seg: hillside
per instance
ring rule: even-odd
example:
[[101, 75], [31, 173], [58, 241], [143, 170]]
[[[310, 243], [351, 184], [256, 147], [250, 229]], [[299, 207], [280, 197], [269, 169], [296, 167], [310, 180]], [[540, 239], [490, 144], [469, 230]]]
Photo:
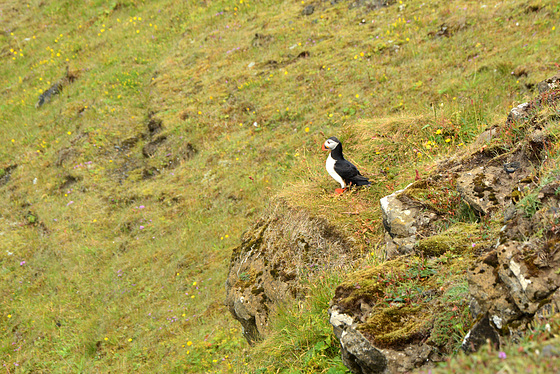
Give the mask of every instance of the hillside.
[[[560, 7], [552, 0], [498, 2], [420, 1], [151, 1], [134, 0], [69, 2], [4, 0], [0, 5], [0, 311], [0, 362], [9, 373], [128, 372], [227, 372], [346, 373], [327, 315], [328, 304], [350, 271], [384, 262], [382, 221], [379, 199], [435, 171], [439, 162], [475, 148], [474, 140], [488, 128], [501, 124], [512, 108], [535, 97], [538, 83], [558, 72]], [[355, 261], [325, 272], [306, 285], [307, 296], [273, 316], [273, 337], [251, 348], [224, 304], [226, 278], [232, 254], [244, 232], [260, 218], [276, 199], [336, 226], [353, 244]], [[320, 146], [332, 134], [343, 140], [347, 156], [373, 181], [370, 189], [333, 196], [336, 185], [327, 175]], [[503, 364], [489, 352], [488, 363]]]

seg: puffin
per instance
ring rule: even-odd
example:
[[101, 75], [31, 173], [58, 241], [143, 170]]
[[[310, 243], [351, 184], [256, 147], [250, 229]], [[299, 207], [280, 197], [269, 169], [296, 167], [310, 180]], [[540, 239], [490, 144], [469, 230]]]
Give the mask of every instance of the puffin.
[[336, 194], [340, 194], [345, 191], [347, 187], [351, 185], [364, 186], [372, 185], [367, 178], [361, 175], [356, 166], [344, 158], [342, 146], [341, 142], [335, 137], [331, 137], [326, 140], [322, 146], [322, 151], [330, 151], [329, 155], [326, 161], [326, 169], [331, 177], [341, 185], [341, 188], [334, 189]]

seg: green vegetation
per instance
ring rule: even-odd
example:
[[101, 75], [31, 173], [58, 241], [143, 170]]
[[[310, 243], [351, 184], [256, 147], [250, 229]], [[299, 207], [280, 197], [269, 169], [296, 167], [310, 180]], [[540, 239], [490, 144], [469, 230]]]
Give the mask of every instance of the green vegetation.
[[[559, 328], [559, 314], [544, 316], [536, 325], [532, 327], [518, 343], [505, 346], [502, 350], [498, 351], [487, 346], [475, 353], [468, 355], [461, 352], [447, 362], [442, 364], [438, 367], [429, 371], [434, 374], [443, 373], [462, 373], [472, 371], [479, 373], [514, 372], [548, 373], [557, 371], [560, 367], [558, 346], [560, 342], [558, 338]], [[419, 372], [426, 374], [428, 370], [423, 370]]]
[[[224, 282], [231, 252], [243, 230], [256, 219], [270, 197], [280, 194], [289, 202], [340, 225], [366, 255], [365, 262], [380, 262], [382, 233], [378, 199], [429, 173], [436, 161], [464, 151], [485, 127], [502, 123], [509, 109], [533, 96], [534, 85], [557, 72], [560, 7], [552, 0], [498, 2], [403, 1], [370, 12], [367, 6], [349, 7], [350, 2], [316, 2], [312, 16], [300, 14], [309, 1], [236, 0], [198, 1], [120, 1], [4, 0], [0, 6], [0, 261], [0, 363], [9, 372], [158, 372], [162, 373], [243, 372], [344, 372], [327, 318], [327, 304], [344, 272], [332, 275], [298, 306], [288, 306], [276, 319], [276, 331], [258, 347], [249, 348], [224, 305]], [[333, 197], [334, 183], [326, 174], [320, 144], [331, 134], [343, 140], [347, 155], [372, 181], [372, 188]], [[64, 77], [67, 65], [73, 77], [47, 104], [34, 108], [39, 96]], [[551, 149], [551, 168], [556, 168], [558, 155]], [[459, 334], [460, 328], [441, 326]]]
[[440, 257], [428, 260], [421, 257], [405, 256], [370, 267], [352, 274], [336, 290], [335, 297], [336, 305], [340, 306], [343, 312], [353, 315], [360, 315], [365, 302], [372, 309], [366, 320], [357, 327], [364, 334], [372, 339], [376, 346], [383, 348], [398, 348], [405, 344], [426, 340], [441, 352], [447, 354], [454, 352], [459, 348], [464, 336], [472, 322], [467, 308], [468, 292], [465, 271], [473, 262], [472, 256], [457, 256], [450, 251]]
[[260, 373], [280, 372], [301, 373], [307, 373], [326, 372], [332, 374], [347, 373], [347, 369], [341, 362], [338, 342], [332, 333], [332, 327], [328, 322], [328, 315], [326, 311], [332, 298], [332, 290], [342, 281], [339, 275], [329, 273], [317, 274], [313, 283], [305, 284], [310, 296], [296, 304], [280, 308], [279, 312], [273, 323], [271, 336], [257, 346], [245, 360], [249, 372]]

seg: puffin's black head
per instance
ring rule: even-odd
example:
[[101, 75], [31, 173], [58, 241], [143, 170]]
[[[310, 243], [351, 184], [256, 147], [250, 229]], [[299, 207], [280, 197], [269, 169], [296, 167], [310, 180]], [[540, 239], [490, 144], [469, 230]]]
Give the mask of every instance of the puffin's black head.
[[335, 137], [329, 137], [322, 146], [322, 150], [327, 151], [331, 151], [337, 147], [340, 143], [340, 141]]

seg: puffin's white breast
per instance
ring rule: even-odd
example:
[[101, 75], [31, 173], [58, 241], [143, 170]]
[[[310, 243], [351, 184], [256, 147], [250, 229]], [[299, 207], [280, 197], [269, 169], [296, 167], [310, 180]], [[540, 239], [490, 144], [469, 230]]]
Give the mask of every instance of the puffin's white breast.
[[335, 172], [334, 167], [334, 166], [336, 162], [337, 161], [332, 158], [330, 152], [329, 155], [326, 161], [326, 169], [331, 177], [341, 184], [341, 188], [345, 188], [346, 184], [341, 176]]

